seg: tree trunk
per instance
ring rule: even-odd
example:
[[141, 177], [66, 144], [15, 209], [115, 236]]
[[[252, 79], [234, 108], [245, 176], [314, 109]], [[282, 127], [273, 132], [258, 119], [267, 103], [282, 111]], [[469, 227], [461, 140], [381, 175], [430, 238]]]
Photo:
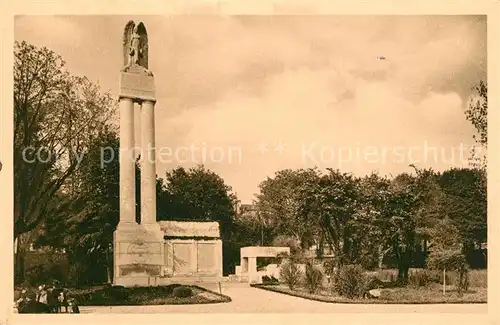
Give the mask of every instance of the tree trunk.
[[17, 247], [17, 251], [15, 255], [14, 273], [15, 277], [15, 284], [19, 284], [24, 282], [25, 278], [25, 256], [26, 252], [24, 248], [21, 247], [18, 242]]
[[27, 232], [20, 235], [14, 239], [14, 243], [16, 251], [14, 258], [14, 273], [15, 283], [21, 283], [25, 281], [25, 261], [26, 253], [29, 249], [33, 233], [34, 232]]
[[405, 249], [402, 253], [398, 254], [399, 255], [398, 262], [398, 281], [405, 283], [409, 282], [408, 281], [408, 276], [410, 265], [410, 253], [409, 249]]
[[381, 269], [382, 269], [384, 256], [385, 255], [384, 252], [383, 247], [384, 246], [380, 245], [378, 247], [378, 268]]
[[444, 267], [443, 272], [443, 295], [447, 294], [446, 293], [446, 270]]
[[408, 282], [408, 278], [409, 266], [404, 263], [400, 263], [398, 267], [398, 280], [402, 282], [402, 283], [406, 283]]
[[317, 247], [317, 252], [316, 254], [319, 259], [323, 258], [324, 254], [324, 238], [322, 237], [321, 236]]

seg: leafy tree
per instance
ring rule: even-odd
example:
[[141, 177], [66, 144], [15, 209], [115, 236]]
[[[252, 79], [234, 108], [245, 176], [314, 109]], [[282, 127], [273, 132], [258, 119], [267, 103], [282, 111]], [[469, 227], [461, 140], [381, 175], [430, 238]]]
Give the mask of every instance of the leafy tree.
[[[14, 167], [14, 241], [22, 234], [38, 229], [45, 217], [63, 213], [68, 204], [66, 193], [75, 189], [74, 185], [78, 183], [75, 172], [79, 164], [78, 155], [84, 152], [91, 141], [106, 124], [114, 112], [113, 101], [108, 93], [102, 94], [99, 87], [84, 77], [72, 76], [65, 68], [65, 63], [61, 57], [47, 48], [38, 48], [25, 42], [16, 42], [14, 50]], [[16, 257], [16, 273], [22, 277], [23, 272], [22, 268], [24, 255], [23, 250], [18, 250]]]
[[389, 192], [390, 180], [385, 177], [381, 177], [377, 173], [373, 173], [364, 177], [359, 180], [357, 189], [359, 196], [357, 201], [356, 210], [352, 217], [347, 223], [351, 229], [351, 250], [349, 253], [349, 259], [351, 263], [360, 264], [366, 269], [371, 269], [378, 266], [381, 267], [384, 257], [392, 248], [385, 239], [387, 235], [384, 228], [385, 209], [386, 203], [389, 198]]
[[415, 254], [413, 260], [413, 267], [424, 267], [428, 253], [430, 244], [433, 237], [436, 224], [440, 222], [446, 215], [446, 209], [447, 199], [446, 195], [442, 190], [439, 184], [439, 179], [441, 174], [431, 169], [420, 169], [413, 165], [411, 165], [415, 170], [416, 174], [415, 185], [420, 197], [420, 202], [419, 206], [416, 210], [414, 218], [415, 218]]
[[391, 248], [398, 265], [398, 280], [405, 283], [408, 279], [408, 271], [411, 266], [415, 249], [416, 231], [416, 220], [415, 215], [421, 203], [421, 193], [418, 188], [418, 183], [415, 177], [405, 173], [395, 177], [391, 182], [389, 189], [390, 193], [386, 204], [385, 221], [381, 228], [384, 229], [386, 239]]
[[288, 169], [279, 171], [275, 174], [274, 178], [268, 178], [259, 184], [260, 192], [257, 196], [257, 209], [261, 218], [274, 230], [273, 236], [282, 235], [294, 238], [300, 244], [302, 248], [308, 248], [312, 243], [313, 234], [318, 230], [314, 226], [315, 222], [309, 222], [302, 213], [301, 208], [304, 188], [309, 188], [317, 183], [319, 175], [317, 169], [306, 169], [292, 170]]
[[314, 225], [318, 228], [337, 258], [338, 264], [343, 265], [352, 248], [351, 237], [353, 230], [349, 222], [356, 211], [356, 206], [359, 194], [357, 190], [357, 186], [358, 180], [350, 174], [342, 173], [339, 170], [327, 169], [327, 173], [319, 177], [314, 181], [308, 183], [304, 183], [301, 189], [300, 211], [303, 219], [306, 225]]
[[[58, 205], [52, 203], [56, 194], [67, 184], [67, 180], [73, 175], [78, 163], [77, 154], [83, 151], [92, 139], [107, 122], [114, 112], [112, 100], [109, 94], [101, 94], [100, 89], [86, 78], [71, 76], [64, 68], [64, 62], [60, 56], [46, 48], [38, 48], [25, 42], [16, 42], [14, 56], [14, 141], [15, 186], [14, 238], [25, 232], [35, 229], [45, 216], [54, 213]], [[42, 148], [42, 159], [36, 159], [32, 153]]]
[[210, 221], [219, 221], [223, 238], [227, 238], [230, 233], [232, 223], [232, 219], [235, 213], [235, 208], [236, 198], [230, 186], [226, 185], [221, 177], [200, 165], [186, 170], [182, 166], [167, 172], [164, 186], [160, 184], [158, 185], [163, 188], [159, 198], [160, 215], [157, 217], [161, 220], [187, 220]]

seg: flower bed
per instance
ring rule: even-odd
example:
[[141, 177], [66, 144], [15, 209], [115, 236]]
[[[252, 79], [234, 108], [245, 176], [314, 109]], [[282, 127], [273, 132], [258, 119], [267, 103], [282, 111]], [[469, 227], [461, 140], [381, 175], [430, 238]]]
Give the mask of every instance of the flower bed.
[[309, 293], [304, 287], [297, 287], [292, 290], [285, 285], [281, 284], [279, 285], [252, 285], [253, 287], [261, 289], [289, 295], [307, 299], [330, 303], [378, 304], [425, 304], [448, 303], [487, 303], [487, 288], [473, 288], [461, 296], [451, 287], [447, 290], [446, 295], [442, 295], [442, 285], [434, 284], [424, 287], [419, 287], [415, 288], [411, 286], [386, 289], [382, 289], [380, 298], [370, 299], [357, 298], [355, 299], [349, 299], [332, 293], [332, 290], [323, 288], [314, 294]]
[[[178, 284], [172, 284], [167, 286], [147, 287], [138, 287], [126, 288], [117, 286], [113, 287], [94, 287], [86, 289], [78, 289], [72, 290], [72, 294], [79, 303], [80, 306], [102, 306], [125, 305], [143, 305], [196, 304], [218, 303], [229, 302], [231, 301], [230, 297], [196, 286], [182, 286]], [[188, 289], [186, 290], [178, 290], [180, 289]]]

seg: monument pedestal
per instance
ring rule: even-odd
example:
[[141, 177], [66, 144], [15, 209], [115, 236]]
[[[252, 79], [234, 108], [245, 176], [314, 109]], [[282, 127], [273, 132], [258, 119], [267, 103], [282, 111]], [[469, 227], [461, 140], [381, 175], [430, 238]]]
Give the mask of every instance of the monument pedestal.
[[114, 285], [131, 286], [147, 286], [151, 285], [151, 279], [162, 276], [164, 260], [164, 233], [160, 228], [158, 224], [144, 225], [140, 225], [136, 223], [120, 223], [114, 233]]

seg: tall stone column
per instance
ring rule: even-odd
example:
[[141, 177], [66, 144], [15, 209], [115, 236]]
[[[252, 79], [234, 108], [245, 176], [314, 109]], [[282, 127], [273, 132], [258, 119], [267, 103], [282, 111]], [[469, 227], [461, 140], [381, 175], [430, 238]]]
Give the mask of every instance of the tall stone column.
[[135, 204], [135, 182], [134, 131], [134, 101], [130, 98], [122, 97], [119, 99], [120, 121], [120, 152], [119, 157], [120, 187], [120, 217], [119, 226], [125, 226], [133, 224], [136, 224], [135, 217], [136, 213]]
[[[148, 68], [148, 39], [146, 28], [142, 22], [129, 21], [125, 26], [122, 45], [123, 51], [123, 66], [120, 72], [119, 86], [120, 108], [120, 222], [113, 235], [114, 273], [113, 284], [127, 286], [148, 286], [156, 282], [162, 274], [165, 266], [165, 246], [164, 233], [156, 219], [156, 181], [154, 127], [154, 107], [156, 100], [154, 78], [153, 74]], [[136, 142], [142, 147], [141, 160], [141, 225], [136, 223], [135, 176], [134, 134], [134, 103], [142, 103], [140, 118], [141, 122], [141, 139]]]
[[155, 103], [149, 100], [142, 101], [141, 114], [141, 144], [143, 157], [141, 157], [141, 224], [148, 226], [155, 225], [157, 224], [156, 215], [156, 166], [155, 143], [154, 107]]

